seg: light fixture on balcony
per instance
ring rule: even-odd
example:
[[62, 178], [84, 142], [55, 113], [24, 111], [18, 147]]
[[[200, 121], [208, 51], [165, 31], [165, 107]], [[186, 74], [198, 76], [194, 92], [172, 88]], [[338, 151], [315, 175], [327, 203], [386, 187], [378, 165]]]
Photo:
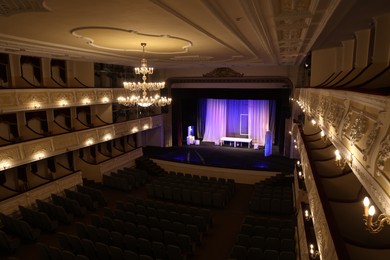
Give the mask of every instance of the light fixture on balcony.
[[325, 143], [326, 143], [328, 139], [325, 132], [323, 131], [325, 130], [321, 130], [320, 136], [321, 134], [321, 140]]
[[308, 209], [307, 208], [304, 212], [304, 216], [306, 221], [310, 221], [312, 219], [312, 215], [310, 213]]
[[346, 160], [342, 158], [339, 150], [335, 150], [335, 161], [336, 165], [342, 169], [344, 169], [346, 165]]
[[390, 216], [383, 213], [378, 216], [376, 220], [373, 220], [373, 216], [375, 215], [376, 211], [374, 205], [370, 205], [370, 201], [368, 197], [365, 197], [363, 201], [364, 209], [364, 222], [366, 226], [366, 229], [371, 233], [379, 233], [383, 228], [385, 224], [390, 225]]
[[[147, 76], [153, 74], [154, 70], [152, 67], [147, 67], [147, 61], [145, 57], [145, 49], [146, 43], [141, 43], [143, 50], [142, 52], [143, 56], [141, 62], [141, 67], [134, 68], [137, 75], [142, 74], [142, 82], [123, 82], [124, 88], [129, 91], [132, 95], [125, 97], [118, 97], [118, 103], [126, 106], [130, 106], [137, 105], [143, 107], [148, 107], [153, 105], [162, 107], [171, 104], [171, 98], [163, 97], [162, 98], [159, 94], [151, 95], [147, 92], [158, 92], [165, 87], [165, 82], [146, 82]], [[139, 91], [143, 95], [137, 95]]]
[[313, 259], [317, 259], [320, 255], [319, 251], [314, 249], [314, 245], [312, 244], [310, 244], [309, 247], [310, 258]]

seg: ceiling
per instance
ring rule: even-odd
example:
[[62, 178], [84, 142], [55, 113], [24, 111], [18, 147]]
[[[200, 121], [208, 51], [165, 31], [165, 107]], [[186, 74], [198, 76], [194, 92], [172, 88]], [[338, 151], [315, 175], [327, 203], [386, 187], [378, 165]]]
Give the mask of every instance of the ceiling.
[[373, 16], [390, 11], [388, 0], [370, 0], [368, 5], [366, 0], [189, 0], [152, 0], [146, 1], [108, 0], [0, 0], [0, 52], [21, 54], [42, 57], [138, 66], [142, 53], [141, 43], [146, 42], [145, 56], [152, 65], [160, 68], [205, 66], [216, 67], [249, 66], [278, 66], [299, 65], [313, 48], [320, 48], [334, 46], [347, 38], [351, 38], [357, 29], [368, 28]]

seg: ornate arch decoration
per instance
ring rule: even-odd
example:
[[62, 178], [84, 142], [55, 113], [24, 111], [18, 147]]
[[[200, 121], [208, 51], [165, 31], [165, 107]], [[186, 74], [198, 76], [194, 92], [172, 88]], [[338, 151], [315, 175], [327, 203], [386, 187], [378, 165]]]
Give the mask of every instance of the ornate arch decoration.
[[237, 72], [229, 68], [223, 67], [221, 68], [217, 68], [210, 72], [205, 74], [201, 77], [174, 77], [167, 79], [166, 83], [168, 87], [172, 86], [179, 83], [263, 83], [265, 88], [267, 88], [267, 84], [272, 84], [274, 88], [292, 88], [293, 84], [289, 78], [284, 76], [246, 76], [242, 73]]

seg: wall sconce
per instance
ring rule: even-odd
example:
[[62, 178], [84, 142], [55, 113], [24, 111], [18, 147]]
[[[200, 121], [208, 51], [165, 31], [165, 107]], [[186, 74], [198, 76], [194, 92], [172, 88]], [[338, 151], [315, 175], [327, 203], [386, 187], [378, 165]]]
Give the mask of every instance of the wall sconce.
[[5, 162], [1, 164], [0, 167], [1, 170], [5, 170], [9, 168], [10, 167], [10, 163], [9, 162]]
[[68, 105], [68, 102], [66, 100], [62, 100], [59, 102], [62, 107], [64, 107]]
[[335, 161], [336, 165], [342, 169], [344, 169], [346, 165], [346, 160], [341, 157], [339, 150], [335, 150]]
[[309, 251], [310, 257], [311, 259], [315, 259], [319, 258], [320, 254], [319, 251], [314, 249], [314, 245], [312, 244], [310, 244], [309, 247]]
[[32, 106], [33, 109], [37, 109], [41, 108], [41, 105], [38, 103], [33, 103]]
[[306, 209], [304, 212], [304, 216], [306, 221], [310, 221], [312, 219], [312, 215], [310, 214], [309, 210]]
[[323, 142], [327, 142], [328, 139], [324, 131], [322, 130], [320, 134], [321, 134], [321, 139]]
[[92, 145], [94, 143], [93, 138], [88, 138], [90, 139], [86, 140], [85, 144], [88, 146]]
[[85, 98], [83, 101], [83, 102], [85, 105], [89, 105], [91, 101], [90, 100], [89, 98]]
[[35, 153], [34, 157], [36, 158], [34, 159], [40, 160], [44, 158], [45, 156], [45, 152], [41, 151], [40, 151], [36, 153]]
[[111, 140], [112, 139], [112, 135], [111, 134], [108, 134], [104, 135], [103, 139], [106, 141]]
[[385, 224], [390, 225], [390, 216], [387, 215], [383, 213], [379, 215], [377, 219], [373, 221], [373, 216], [375, 215], [376, 211], [374, 205], [370, 205], [370, 201], [368, 197], [363, 198], [364, 212], [364, 222], [366, 226], [366, 229], [371, 233], [379, 233], [383, 228]]

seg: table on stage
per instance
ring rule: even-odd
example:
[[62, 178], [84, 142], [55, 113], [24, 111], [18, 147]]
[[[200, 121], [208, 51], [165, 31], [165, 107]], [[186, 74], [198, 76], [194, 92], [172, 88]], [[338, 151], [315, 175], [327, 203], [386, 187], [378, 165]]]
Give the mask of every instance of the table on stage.
[[221, 147], [223, 145], [225, 141], [228, 142], [233, 142], [235, 148], [236, 146], [237, 148], [237, 143], [247, 143], [249, 148], [251, 147], [252, 139], [248, 138], [244, 138], [230, 137], [221, 137], [220, 139], [220, 143]]

